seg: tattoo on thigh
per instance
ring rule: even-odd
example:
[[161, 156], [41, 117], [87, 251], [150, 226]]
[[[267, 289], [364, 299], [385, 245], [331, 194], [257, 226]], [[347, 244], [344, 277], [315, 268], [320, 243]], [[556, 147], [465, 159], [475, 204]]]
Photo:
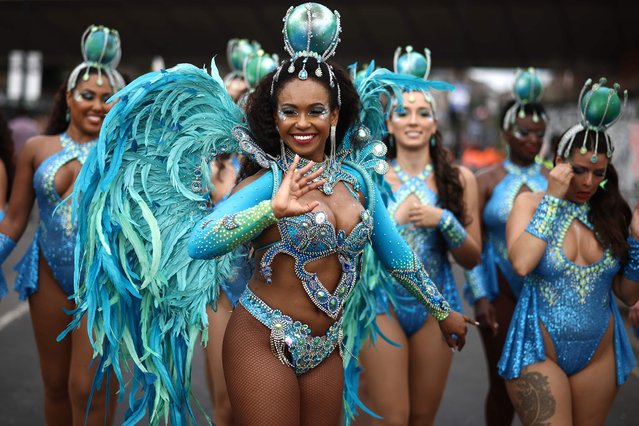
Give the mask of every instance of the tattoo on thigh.
[[538, 372], [531, 372], [521, 375], [517, 383], [517, 399], [516, 408], [521, 418], [523, 425], [528, 426], [548, 426], [551, 424], [546, 422], [555, 414], [556, 402], [550, 390], [548, 377]]

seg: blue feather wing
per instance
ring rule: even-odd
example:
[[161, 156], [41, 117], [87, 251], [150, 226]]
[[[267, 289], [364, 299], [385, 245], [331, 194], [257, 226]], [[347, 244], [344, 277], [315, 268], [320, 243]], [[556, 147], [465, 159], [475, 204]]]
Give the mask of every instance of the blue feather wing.
[[[176, 426], [194, 420], [190, 405], [190, 366], [193, 349], [201, 331], [206, 341], [207, 322], [206, 307], [215, 302], [221, 282], [233, 275], [233, 254], [210, 260], [194, 260], [189, 257], [186, 248], [192, 227], [207, 213], [210, 189], [209, 163], [217, 154], [240, 151], [239, 143], [233, 136], [233, 130], [243, 122], [244, 115], [227, 94], [214, 67], [213, 77], [194, 66], [183, 64], [170, 69], [141, 76], [113, 97], [119, 99], [105, 119], [97, 147], [91, 153], [76, 182], [73, 200], [78, 226], [76, 250], [76, 299], [78, 306], [74, 314], [73, 328], [86, 314], [92, 342], [104, 368], [98, 376], [112, 368], [120, 383], [121, 398], [128, 390], [130, 398], [127, 424], [135, 424], [148, 409], [151, 423], [157, 423], [165, 416]], [[129, 360], [133, 367], [133, 378], [129, 389], [125, 389], [122, 368]]]

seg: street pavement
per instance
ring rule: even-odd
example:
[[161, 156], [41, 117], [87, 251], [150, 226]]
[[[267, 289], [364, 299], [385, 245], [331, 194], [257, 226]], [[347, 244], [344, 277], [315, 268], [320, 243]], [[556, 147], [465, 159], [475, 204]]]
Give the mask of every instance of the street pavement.
[[[14, 292], [0, 302], [0, 402], [0, 425], [17, 425], [21, 426], [44, 425], [43, 406], [43, 390], [40, 376], [38, 359], [27, 304], [19, 302]], [[455, 355], [445, 394], [436, 421], [436, 425], [483, 425], [483, 402], [487, 387], [487, 374], [479, 334], [471, 328], [464, 351]], [[621, 387], [605, 425], [614, 426], [639, 425], [639, 368], [633, 374], [625, 385]], [[206, 384], [202, 350], [196, 347], [192, 377], [194, 394], [201, 404], [203, 411], [212, 417], [212, 408]], [[3, 267], [8, 284], [11, 288], [16, 274], [9, 268], [15, 264], [26, 248], [35, 229], [35, 221], [33, 220], [17, 248]], [[118, 405], [116, 424], [121, 424], [124, 417], [124, 403]], [[207, 424], [205, 415], [194, 405], [198, 424]], [[630, 338], [639, 355], [639, 343], [635, 337]], [[459, 270], [455, 270], [458, 281], [460, 277]], [[466, 312], [472, 312], [465, 306]]]

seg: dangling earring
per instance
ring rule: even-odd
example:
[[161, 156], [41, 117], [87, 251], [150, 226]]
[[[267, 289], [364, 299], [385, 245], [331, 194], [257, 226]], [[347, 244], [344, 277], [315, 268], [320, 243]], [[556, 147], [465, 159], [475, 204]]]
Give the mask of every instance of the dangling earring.
[[332, 125], [330, 131], [330, 149], [329, 164], [333, 165], [332, 164], [335, 159], [336, 153], [336, 125]]
[[437, 142], [434, 132], [430, 139], [430, 143], [431, 147], [435, 147], [435, 146]]
[[395, 143], [394, 135], [389, 133], [388, 136], [388, 143], [390, 147], [392, 147], [396, 144]]
[[284, 165], [287, 170], [289, 168], [286, 156], [286, 148], [283, 140], [280, 137], [280, 148], [281, 152], [280, 155], [280, 159]]
[[70, 121], [70, 110], [67, 108], [65, 116], [65, 120], [68, 124]]
[[608, 179], [604, 179], [601, 183], [600, 181], [599, 187], [603, 190], [607, 189], [606, 188], [606, 185], [608, 181]]

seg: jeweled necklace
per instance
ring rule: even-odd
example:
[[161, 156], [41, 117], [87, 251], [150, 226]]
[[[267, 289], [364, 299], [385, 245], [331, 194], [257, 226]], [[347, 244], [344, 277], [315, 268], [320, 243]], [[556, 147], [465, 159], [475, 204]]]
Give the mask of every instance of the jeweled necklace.
[[[335, 161], [331, 162], [328, 156], [324, 155], [324, 161], [315, 163], [311, 168], [307, 175], [313, 173], [321, 167], [323, 167], [321, 174], [310, 182], [315, 182], [324, 179], [326, 183], [317, 189], [327, 195], [331, 195], [333, 188], [337, 182], [337, 174], [332, 170], [334, 167]], [[283, 156], [278, 157], [278, 162], [283, 171], [285, 172], [293, 161], [296, 154], [286, 146]], [[298, 169], [302, 168], [309, 164], [311, 161], [299, 156]]]

